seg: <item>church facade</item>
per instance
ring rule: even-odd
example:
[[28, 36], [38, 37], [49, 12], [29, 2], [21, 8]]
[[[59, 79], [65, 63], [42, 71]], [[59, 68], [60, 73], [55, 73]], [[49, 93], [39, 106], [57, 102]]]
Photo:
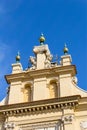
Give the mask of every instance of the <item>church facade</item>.
[[33, 48], [33, 53], [34, 51], [35, 56], [30, 56], [30, 58], [31, 66], [25, 70], [22, 69], [22, 65], [20, 62], [20, 57], [19, 53], [16, 57], [16, 63], [12, 64], [12, 73], [4, 76], [6, 80], [9, 85], [8, 89], [7, 96], [5, 99], [0, 102], [0, 130], [74, 130], [87, 130], [87, 91], [83, 90], [77, 86], [76, 70], [76, 66], [72, 64], [72, 60], [71, 55], [68, 54], [68, 49], [65, 45], [64, 50], [64, 54], [61, 58], [60, 65], [56, 62], [52, 62], [52, 55], [47, 44], [44, 44], [45, 40], [44, 36], [42, 35], [39, 40], [40, 40], [40, 45]]

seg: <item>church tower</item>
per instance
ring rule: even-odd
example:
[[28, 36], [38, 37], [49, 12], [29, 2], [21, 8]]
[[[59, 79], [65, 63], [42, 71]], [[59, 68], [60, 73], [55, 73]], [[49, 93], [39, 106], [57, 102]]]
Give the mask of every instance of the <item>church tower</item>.
[[[51, 53], [47, 44], [45, 44], [45, 38], [43, 34], [39, 37], [40, 45], [36, 46], [34, 46], [33, 50], [34, 56], [29, 56], [29, 61], [32, 65], [25, 70], [23, 70], [22, 65], [20, 61], [20, 54], [18, 53], [16, 57], [16, 63], [12, 64], [12, 73], [8, 75], [5, 76], [5, 78], [8, 84], [9, 84], [7, 97], [6, 97], [4, 101], [1, 102], [0, 109], [0, 116], [1, 114], [0, 122], [0, 126], [1, 130], [7, 129], [6, 130], [12, 129], [17, 130], [41, 130], [45, 129], [50, 130], [74, 130], [72, 129], [78, 130], [82, 130], [80, 129], [84, 127], [84, 122], [85, 120], [87, 124], [87, 92], [81, 89], [77, 86], [77, 82], [76, 73], [77, 73], [75, 65], [72, 64], [72, 59], [70, 54], [68, 54], [68, 49], [66, 45], [64, 47], [64, 54], [61, 58], [60, 64], [56, 63], [58, 62], [52, 62], [53, 56]], [[83, 108], [84, 105], [84, 110]]]

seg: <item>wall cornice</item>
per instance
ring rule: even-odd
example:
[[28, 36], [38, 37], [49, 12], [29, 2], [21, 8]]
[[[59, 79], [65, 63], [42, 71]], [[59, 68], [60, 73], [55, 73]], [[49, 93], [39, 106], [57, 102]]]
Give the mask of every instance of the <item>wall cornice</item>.
[[70, 96], [58, 98], [43, 100], [36, 101], [24, 103], [12, 104], [1, 106], [0, 107], [0, 113], [2, 113], [6, 116], [9, 116], [28, 113], [32, 114], [30, 113], [34, 112], [43, 112], [47, 110], [48, 111], [56, 110], [57, 108], [57, 110], [68, 109], [72, 109], [76, 107], [78, 105], [79, 101], [79, 99], [82, 97], [79, 95], [73, 95], [75, 96]]
[[77, 106], [75, 110], [76, 112], [81, 111], [87, 111], [87, 97], [83, 97], [80, 99], [79, 106], [78, 108]]
[[30, 70], [24, 71], [20, 73], [14, 74], [5, 75], [5, 78], [8, 84], [9, 84], [13, 81], [20, 81], [28, 78], [32, 79], [36, 77], [36, 78], [39, 77], [49, 76], [50, 75], [51, 76], [52, 75], [56, 76], [57, 75], [69, 73], [72, 75], [74, 75], [78, 72], [76, 72], [76, 68], [75, 65], [70, 65], [66, 66], [60, 66], [54, 67], [47, 69], [43, 69], [37, 70], [39, 69], [35, 70]]

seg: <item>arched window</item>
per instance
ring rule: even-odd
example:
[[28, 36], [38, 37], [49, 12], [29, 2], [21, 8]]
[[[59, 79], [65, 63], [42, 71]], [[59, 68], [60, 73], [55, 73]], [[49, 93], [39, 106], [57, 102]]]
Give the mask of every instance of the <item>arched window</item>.
[[31, 101], [31, 87], [28, 83], [26, 86], [25, 84], [24, 91], [24, 102], [28, 102]]
[[49, 92], [50, 98], [57, 98], [58, 96], [58, 87], [56, 81], [51, 81], [49, 85]]

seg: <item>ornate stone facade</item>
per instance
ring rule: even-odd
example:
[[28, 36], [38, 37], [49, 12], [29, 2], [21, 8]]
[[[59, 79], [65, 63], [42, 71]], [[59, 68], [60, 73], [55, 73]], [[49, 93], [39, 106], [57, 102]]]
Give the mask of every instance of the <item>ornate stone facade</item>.
[[87, 92], [81, 89], [77, 86], [76, 69], [75, 65], [72, 65], [72, 63], [71, 56], [67, 54], [67, 50], [65, 54], [65, 48], [64, 50], [64, 54], [61, 58], [60, 64], [56, 64], [58, 63], [52, 61], [53, 56], [50, 52], [48, 45], [43, 43], [45, 38], [43, 37], [39, 39], [41, 45], [37, 46], [34, 47], [33, 51], [35, 55], [36, 56], [30, 56], [29, 60], [31, 64], [31, 66], [25, 70], [23, 70], [22, 66], [19, 59], [18, 60], [17, 63], [12, 64], [12, 73], [8, 75], [5, 76], [6, 80], [9, 85], [7, 93], [7, 97], [2, 101], [0, 103], [0, 130], [53, 130], [86, 130], [87, 128]]

